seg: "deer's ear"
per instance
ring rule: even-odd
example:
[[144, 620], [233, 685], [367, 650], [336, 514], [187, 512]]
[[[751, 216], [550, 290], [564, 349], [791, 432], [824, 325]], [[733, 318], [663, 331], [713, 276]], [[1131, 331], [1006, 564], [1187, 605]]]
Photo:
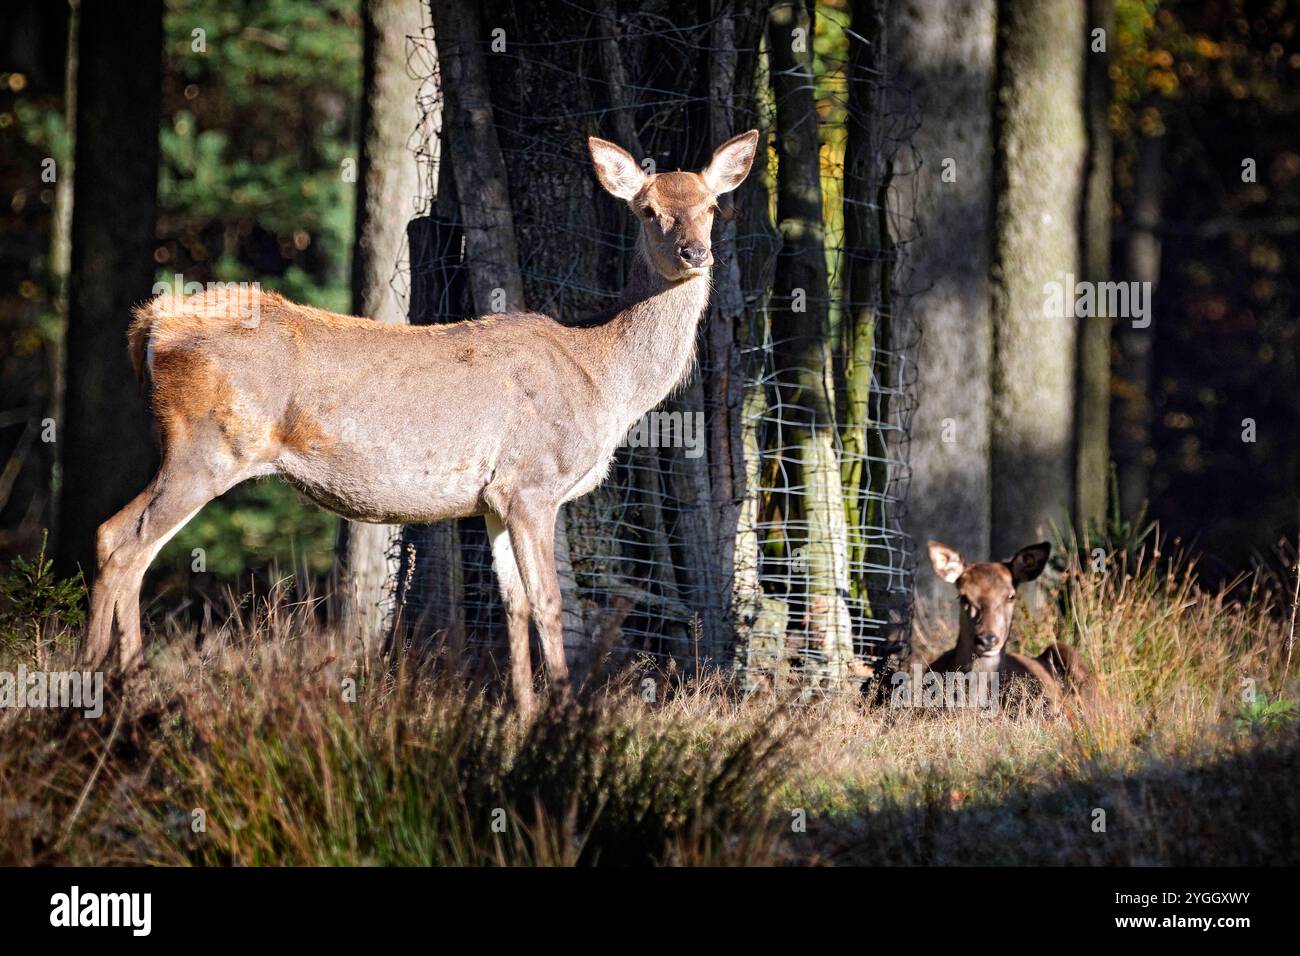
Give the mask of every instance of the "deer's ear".
[[726, 193], [735, 189], [744, 181], [750, 171], [755, 154], [759, 137], [758, 130], [751, 130], [730, 139], [717, 148], [707, 167], [701, 173], [707, 184], [715, 195]]
[[1033, 580], [1040, 576], [1045, 568], [1052, 548], [1049, 543], [1043, 542], [1023, 548], [1014, 555], [1008, 563], [1013, 578], [1013, 582], [1016, 586]]
[[941, 543], [931, 540], [928, 544], [928, 550], [931, 563], [936, 574], [942, 579], [949, 583], [954, 583], [961, 575], [965, 569], [964, 561], [957, 551]]
[[629, 153], [617, 145], [596, 137], [589, 137], [589, 148], [598, 180], [604, 189], [617, 198], [627, 201], [634, 197], [644, 185], [647, 177]]

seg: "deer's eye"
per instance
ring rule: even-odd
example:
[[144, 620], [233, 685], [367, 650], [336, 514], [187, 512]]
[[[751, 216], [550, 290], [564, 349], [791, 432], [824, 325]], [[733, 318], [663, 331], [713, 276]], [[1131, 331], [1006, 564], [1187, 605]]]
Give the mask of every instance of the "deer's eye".
[[641, 207], [640, 212], [641, 216], [645, 219], [650, 220], [656, 218], [656, 210], [651, 206], [648, 205]]
[[1014, 602], [1016, 599], [1016, 593], [1012, 592], [1007, 598], [1007, 602]]

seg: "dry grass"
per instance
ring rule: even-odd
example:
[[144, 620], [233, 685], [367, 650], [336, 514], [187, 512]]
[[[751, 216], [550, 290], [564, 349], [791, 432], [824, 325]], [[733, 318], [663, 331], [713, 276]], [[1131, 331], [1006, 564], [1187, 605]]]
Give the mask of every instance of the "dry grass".
[[[238, 616], [198, 653], [190, 640], [174, 639], [157, 655], [147, 681], [112, 699], [99, 721], [51, 709], [0, 712], [0, 863], [219, 864], [605, 864], [926, 863], [1179, 864], [1300, 863], [1296, 681], [1286, 659], [1290, 594], [1277, 603], [1258, 589], [1239, 602], [1199, 592], [1185, 563], [1172, 560], [1103, 575], [1076, 576], [1018, 626], [1026, 651], [1060, 638], [1078, 646], [1099, 672], [1095, 706], [1061, 720], [867, 707], [854, 697], [794, 706], [763, 695], [740, 698], [715, 677], [693, 684], [647, 670], [583, 695], [526, 728], [471, 681], [427, 667], [391, 670], [382, 661], [335, 647], [307, 609], [270, 594], [256, 614]], [[643, 700], [644, 676], [654, 677], [655, 701]]]

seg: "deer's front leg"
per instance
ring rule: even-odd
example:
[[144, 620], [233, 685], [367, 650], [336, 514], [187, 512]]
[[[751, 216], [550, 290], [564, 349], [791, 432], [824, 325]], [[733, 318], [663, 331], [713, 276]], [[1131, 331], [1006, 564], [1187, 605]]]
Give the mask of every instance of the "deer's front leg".
[[493, 565], [506, 612], [511, 691], [520, 712], [525, 718], [531, 716], [535, 708], [529, 637], [530, 608], [508, 532], [501, 518], [490, 512], [484, 516], [493, 554]]
[[536, 624], [549, 678], [557, 688], [567, 687], [568, 672], [563, 643], [561, 590], [554, 555], [554, 536], [559, 506], [546, 502], [526, 502], [511, 508], [507, 521], [510, 539], [533, 619]]

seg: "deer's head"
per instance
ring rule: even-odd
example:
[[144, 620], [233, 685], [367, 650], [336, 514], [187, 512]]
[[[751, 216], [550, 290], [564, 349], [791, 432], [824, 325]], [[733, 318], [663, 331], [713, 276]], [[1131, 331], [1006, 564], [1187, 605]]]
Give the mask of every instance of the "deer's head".
[[1017, 588], [1024, 583], [1036, 579], [1045, 568], [1051, 549], [1050, 544], [1044, 542], [1024, 547], [1006, 562], [982, 562], [967, 564], [956, 550], [935, 541], [928, 541], [930, 561], [938, 577], [956, 586], [961, 606], [959, 646], [968, 646], [975, 657], [996, 657], [1002, 653], [1009, 635], [1014, 611]]
[[757, 129], [734, 137], [717, 148], [707, 166], [700, 172], [645, 173], [630, 154], [613, 143], [593, 137], [588, 142], [598, 180], [607, 192], [626, 202], [641, 221], [643, 244], [653, 269], [670, 282], [707, 273], [712, 265], [711, 233], [718, 197], [737, 188], [749, 173], [758, 142]]

